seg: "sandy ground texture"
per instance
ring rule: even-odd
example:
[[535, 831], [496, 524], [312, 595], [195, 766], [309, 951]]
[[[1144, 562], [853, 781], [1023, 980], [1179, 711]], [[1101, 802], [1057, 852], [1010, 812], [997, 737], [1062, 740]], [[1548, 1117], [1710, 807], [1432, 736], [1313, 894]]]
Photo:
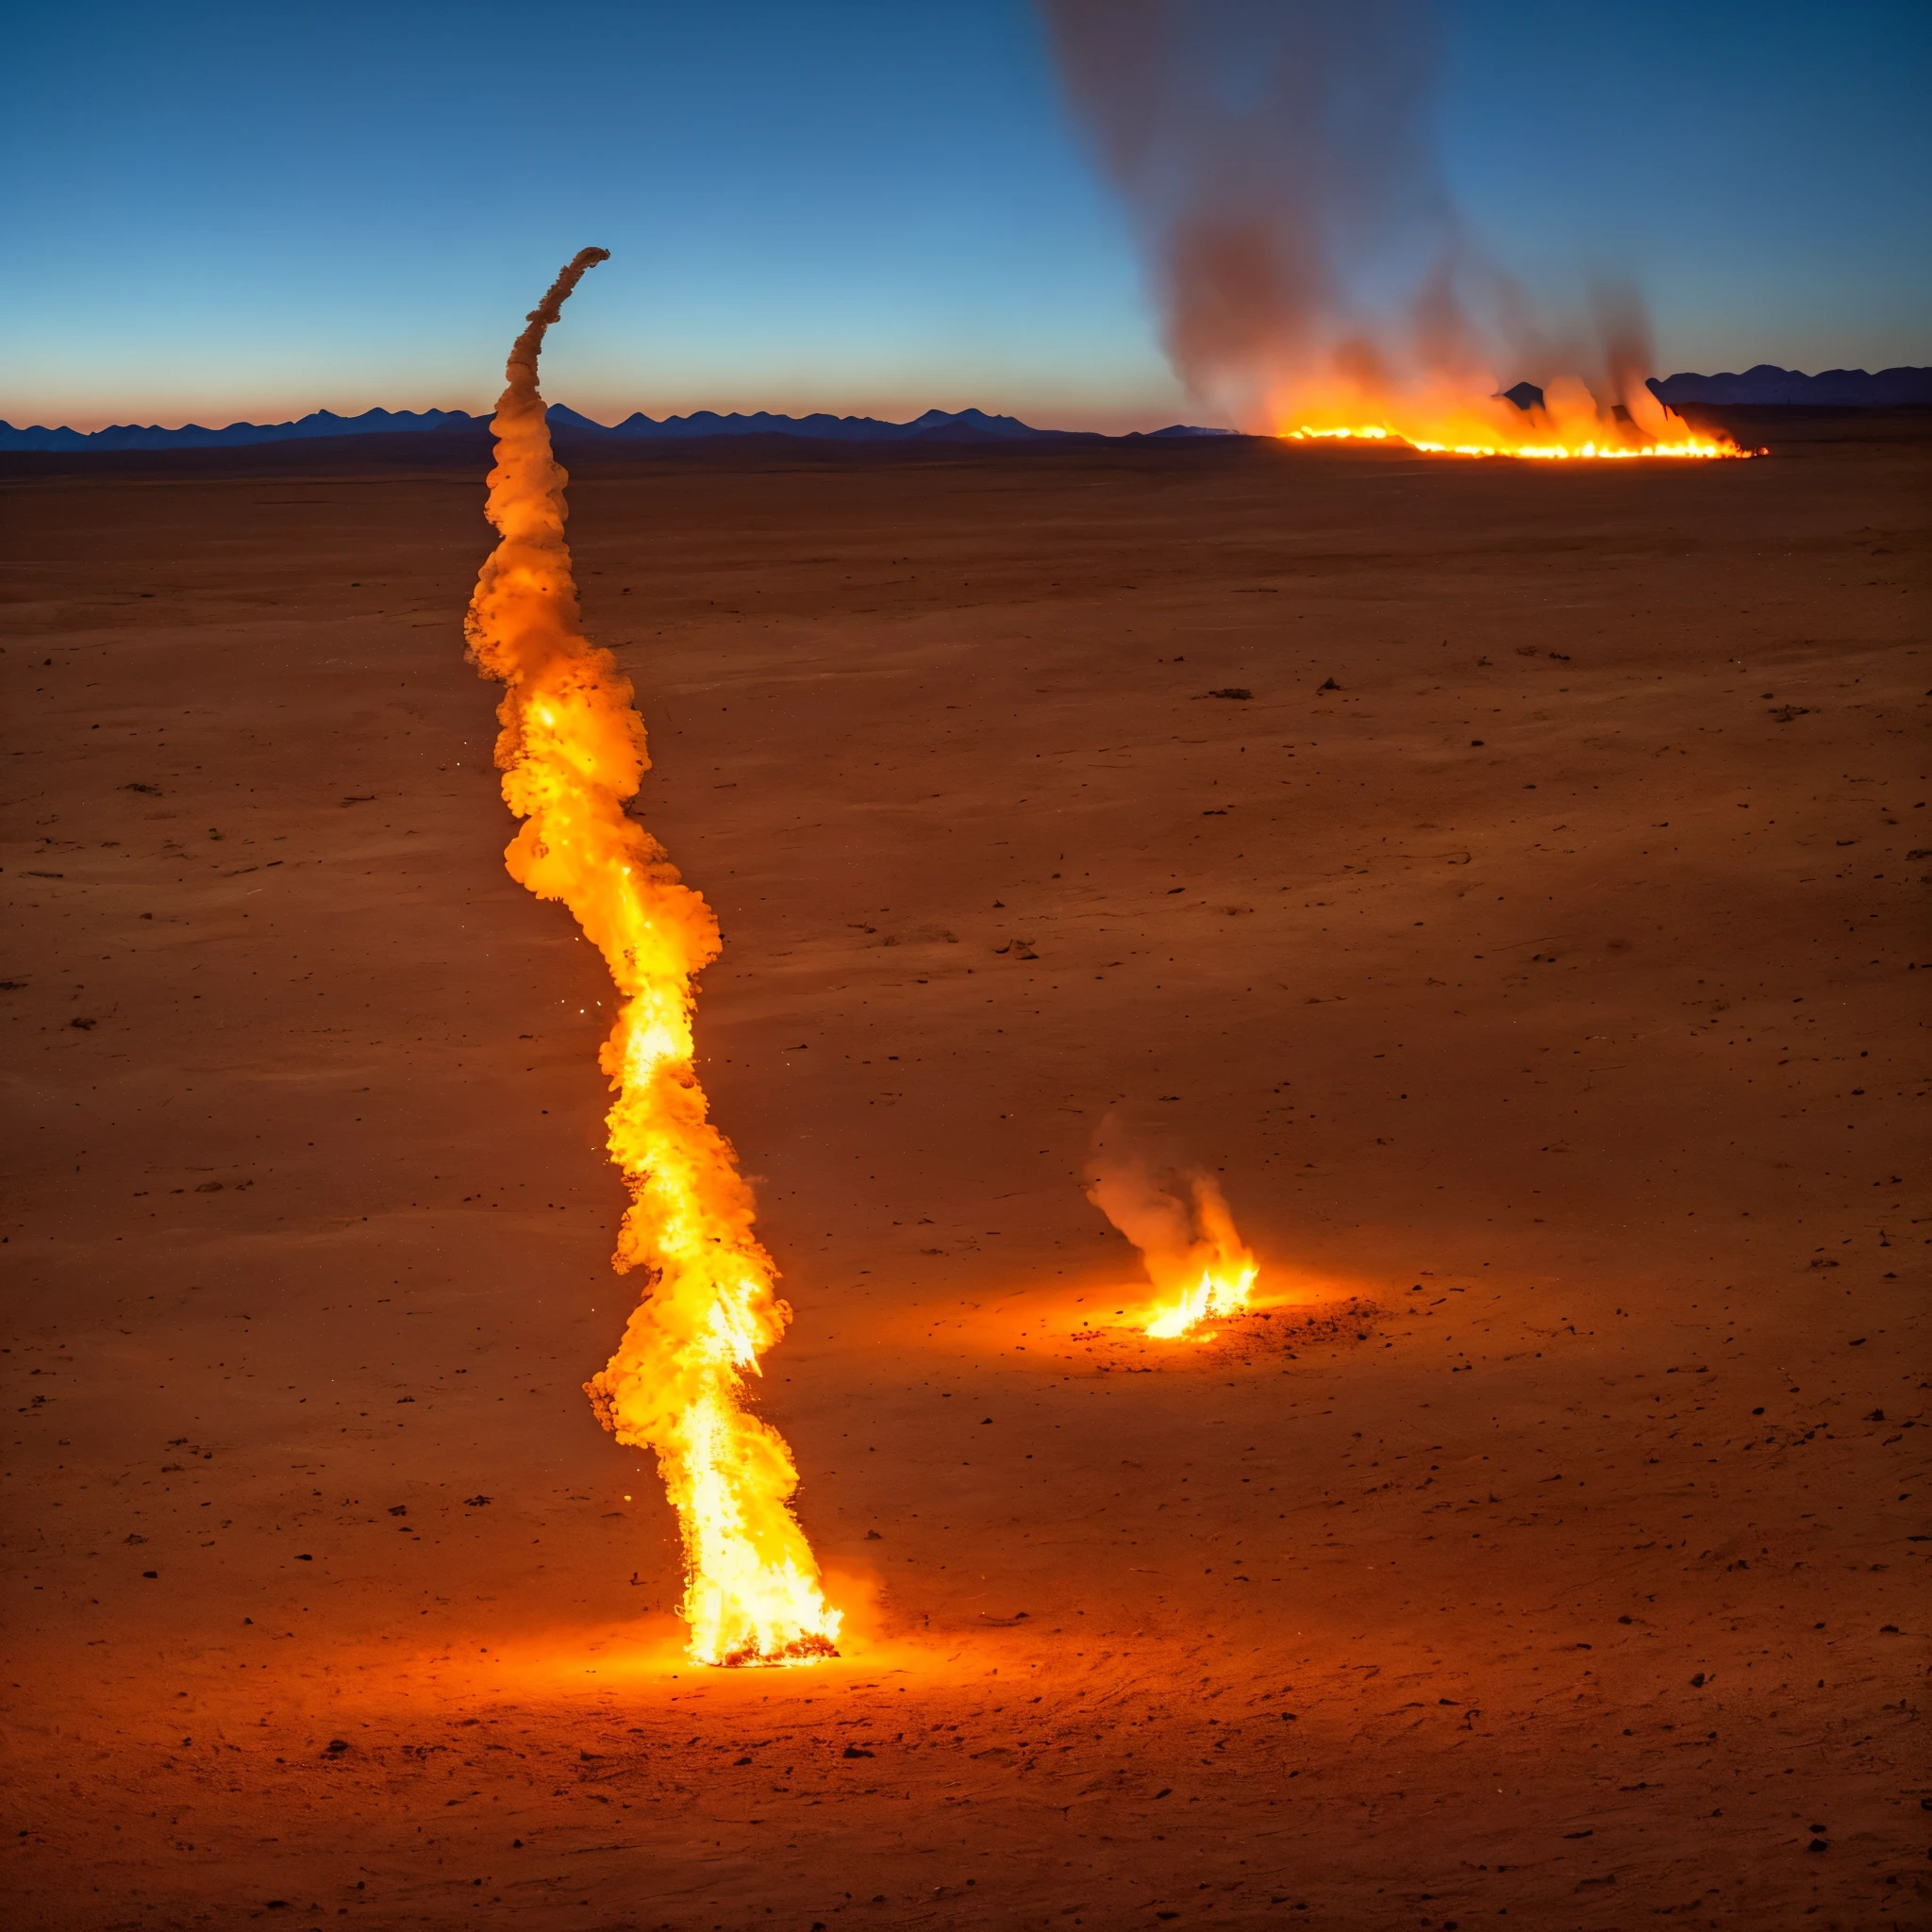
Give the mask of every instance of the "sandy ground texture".
[[[1861, 1928], [1932, 1923], [1932, 1757], [1924, 1729], [1927, 1516], [1923, 1158], [1932, 781], [1925, 774], [1924, 437], [1795, 441], [1752, 464], [1533, 467], [1257, 445], [873, 458], [750, 449], [580, 470], [571, 500], [588, 625], [635, 675], [657, 760], [640, 809], [721, 914], [727, 951], [702, 989], [703, 1076], [758, 1188], [796, 1320], [763, 1390], [805, 1475], [797, 1505], [854, 1624], [845, 1656], [810, 1671], [708, 1674], [678, 1661], [675, 1534], [647, 1460], [601, 1434], [583, 1396], [635, 1294], [607, 1265], [623, 1192], [600, 1154], [608, 982], [570, 924], [505, 876], [489, 688], [463, 664], [459, 617], [488, 541], [477, 469], [329, 456], [7, 472], [6, 1393], [7, 1919], [22, 1928], [197, 1927], [341, 1919], [374, 1927], [813, 1927]], [[1205, 1344], [1151, 1344], [1125, 1327], [1138, 1273], [1078, 1184], [1107, 1111], [1220, 1179], [1263, 1264], [1260, 1309]]]

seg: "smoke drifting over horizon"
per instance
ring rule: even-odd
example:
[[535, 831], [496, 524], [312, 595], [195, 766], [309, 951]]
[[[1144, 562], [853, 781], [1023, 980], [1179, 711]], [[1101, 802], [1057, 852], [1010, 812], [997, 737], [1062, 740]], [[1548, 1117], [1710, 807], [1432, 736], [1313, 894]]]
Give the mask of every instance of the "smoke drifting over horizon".
[[1488, 257], [1457, 211], [1439, 157], [1436, 113], [1443, 54], [1441, 8], [1430, 0], [1039, 0], [1069, 101], [1133, 214], [1164, 318], [1163, 346], [1189, 392], [1246, 428], [1277, 428], [1285, 408], [1333, 396], [1483, 397], [1525, 377], [1544, 388], [1583, 378], [1602, 409], [1619, 404], [1646, 430], [1664, 421], [1642, 379], [1651, 373], [1651, 331], [1637, 290], [1615, 281], [1593, 285], [1584, 313], [1552, 320]]

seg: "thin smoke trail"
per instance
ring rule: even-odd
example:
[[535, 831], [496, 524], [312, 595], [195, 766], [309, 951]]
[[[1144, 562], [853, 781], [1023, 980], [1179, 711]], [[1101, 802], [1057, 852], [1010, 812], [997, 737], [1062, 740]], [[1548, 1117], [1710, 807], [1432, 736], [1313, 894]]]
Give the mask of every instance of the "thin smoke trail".
[[692, 1062], [692, 978], [721, 949], [715, 917], [700, 894], [683, 883], [661, 845], [625, 812], [650, 761], [631, 684], [610, 654], [584, 638], [564, 525], [566, 473], [555, 461], [537, 375], [543, 337], [579, 280], [608, 251], [583, 249], [558, 276], [512, 348], [492, 427], [497, 443], [487, 512], [501, 540], [481, 571], [465, 625], [472, 662], [504, 685], [496, 755], [506, 802], [524, 824], [505, 854], [510, 874], [540, 898], [561, 900], [604, 957], [623, 1004], [599, 1059], [616, 1096], [607, 1117], [608, 1151], [633, 1197], [621, 1225], [613, 1266], [645, 1271], [650, 1287], [608, 1366], [584, 1386], [601, 1423], [625, 1443], [653, 1449], [683, 1532], [691, 1656], [713, 1664], [797, 1662], [833, 1654], [841, 1614], [825, 1601], [817, 1562], [789, 1504], [798, 1477], [784, 1439], [746, 1407], [746, 1381], [789, 1320], [771, 1258], [753, 1233], [754, 1203], [730, 1144], [711, 1123]]

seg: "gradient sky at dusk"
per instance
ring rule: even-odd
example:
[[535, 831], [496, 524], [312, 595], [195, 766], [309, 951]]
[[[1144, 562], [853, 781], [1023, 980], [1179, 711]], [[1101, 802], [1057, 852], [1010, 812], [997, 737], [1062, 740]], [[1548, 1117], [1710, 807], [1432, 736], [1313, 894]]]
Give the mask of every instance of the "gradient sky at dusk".
[[[546, 392], [595, 415], [759, 407], [891, 414], [973, 404], [1062, 426], [1134, 427], [1201, 417], [1168, 374], [1126, 221], [1067, 119], [1040, 24], [1025, 0], [717, 0], [710, 6], [337, 4], [134, 6], [111, 0], [14, 16], [5, 130], [10, 208], [0, 239], [0, 416], [16, 424], [274, 420], [317, 408], [488, 407], [514, 325], [566, 258], [589, 242], [615, 251], [546, 354]], [[1442, 130], [1450, 175], [1473, 225], [1510, 267], [1543, 288], [1570, 290], [1592, 265], [1634, 271], [1652, 302], [1661, 370], [1932, 363], [1931, 9], [1918, 4], [1558, 6], [1453, 0]]]

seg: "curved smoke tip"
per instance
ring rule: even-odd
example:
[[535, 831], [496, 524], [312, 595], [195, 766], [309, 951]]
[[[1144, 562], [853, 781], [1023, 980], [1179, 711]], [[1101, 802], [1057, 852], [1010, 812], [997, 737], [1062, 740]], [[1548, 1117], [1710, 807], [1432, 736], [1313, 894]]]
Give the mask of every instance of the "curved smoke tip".
[[528, 313], [526, 326], [513, 344], [507, 363], [507, 379], [513, 388], [525, 383], [534, 390], [539, 358], [547, 327], [559, 319], [562, 306], [589, 269], [609, 258], [610, 250], [595, 246], [581, 249], [558, 275], [539, 307]]

